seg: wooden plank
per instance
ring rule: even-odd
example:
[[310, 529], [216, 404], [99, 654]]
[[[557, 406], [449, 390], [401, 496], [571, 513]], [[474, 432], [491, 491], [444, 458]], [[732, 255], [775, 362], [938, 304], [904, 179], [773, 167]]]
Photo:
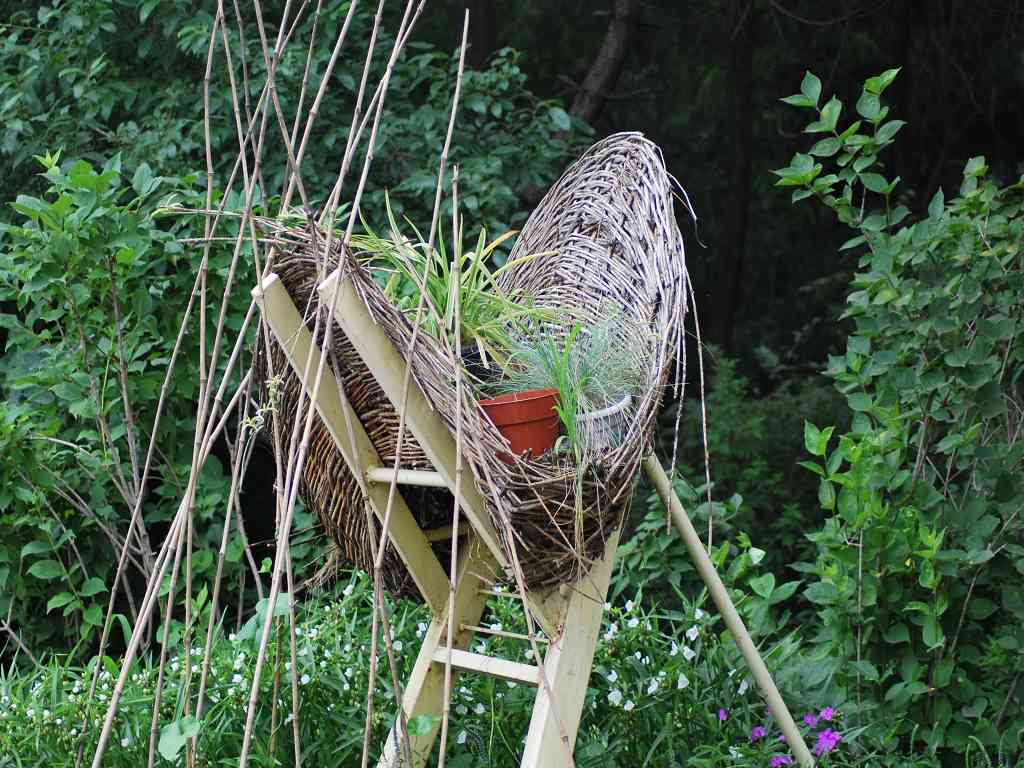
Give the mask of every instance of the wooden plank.
[[447, 484], [443, 477], [437, 472], [432, 471], [400, 469], [396, 473], [393, 467], [371, 467], [366, 472], [367, 482], [386, 484], [390, 484], [397, 473], [397, 484], [402, 485], [409, 485], [425, 487], [448, 488]]
[[[376, 324], [347, 276], [343, 278], [336, 269], [318, 288], [322, 304], [332, 307], [334, 317], [397, 410], [401, 409], [406, 363], [383, 330]], [[414, 380], [410, 385], [405, 407], [406, 425], [454, 495], [456, 453], [455, 442], [447, 428], [431, 407]], [[462, 483], [460, 505], [481, 540], [502, 567], [507, 568], [507, 560], [483, 499], [473, 483]]]
[[[509, 681], [520, 682], [536, 687], [540, 685], [539, 670], [537, 666], [460, 650], [453, 649], [451, 662], [453, 667], [466, 671], [472, 671]], [[448, 652], [446, 647], [439, 647], [434, 654], [433, 660], [443, 666], [447, 658]]]
[[[306, 380], [302, 383], [308, 394], [312, 393], [321, 351], [314, 342], [297, 309], [277, 275], [271, 274], [252, 293], [292, 367], [301, 381], [311, 356]], [[401, 495], [396, 493], [390, 523], [390, 537], [434, 615], [440, 614], [448, 603], [448, 578]], [[329, 367], [325, 366], [316, 404], [316, 409], [353, 474], [361, 475], [367, 467], [380, 466], [382, 462], [357, 416], [341, 398], [338, 383]], [[368, 484], [367, 492], [372, 509], [382, 524], [388, 496], [388, 487], [380, 484]], [[348, 423], [353, 424], [354, 440], [349, 436]], [[354, 441], [356, 454], [352, 455], [351, 447]]]
[[[427, 730], [417, 735], [410, 734], [413, 762], [411, 767], [402, 762], [400, 743], [393, 728], [384, 745], [377, 768], [420, 768], [426, 764], [440, 730], [444, 693], [445, 666], [436, 662], [435, 656], [439, 651], [446, 654], [446, 635], [448, 622], [446, 601], [442, 612], [434, 616], [426, 632], [416, 661], [405, 687], [403, 705], [408, 720], [426, 714], [437, 718]], [[461, 550], [454, 607], [454, 626], [458, 627], [464, 623], [474, 624], [479, 622], [487, 602], [487, 596], [479, 594], [480, 589], [492, 577], [497, 565], [490, 553], [474, 536]], [[461, 650], [468, 647], [473, 638], [471, 631], [457, 631], [451, 647]], [[454, 667], [452, 671], [453, 686], [459, 670]]]
[[573, 589], [567, 600], [563, 631], [557, 641], [551, 643], [544, 659], [543, 666], [551, 696], [542, 685], [538, 691], [521, 763], [522, 768], [552, 768], [573, 765], [572, 756], [599, 633], [604, 603], [614, 563], [619, 535], [616, 531], [608, 540], [603, 557], [594, 563], [590, 571]]
[[814, 761], [795, 722], [734, 605], [721, 579], [659, 461], [652, 455], [644, 459], [645, 471], [670, 513], [674, 524], [684, 541], [691, 559], [705, 584], [736, 643], [772, 714], [801, 765], [813, 767]]

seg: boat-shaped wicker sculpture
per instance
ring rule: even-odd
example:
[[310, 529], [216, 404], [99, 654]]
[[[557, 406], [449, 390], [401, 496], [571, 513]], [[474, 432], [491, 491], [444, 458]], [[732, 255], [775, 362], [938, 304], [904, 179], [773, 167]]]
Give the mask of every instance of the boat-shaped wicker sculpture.
[[[551, 252], [523, 262], [502, 276], [502, 286], [515, 296], [521, 290], [537, 305], [556, 309], [555, 317], [593, 325], [612, 311], [631, 325], [649, 330], [643, 365], [647, 377], [614, 444], [589, 458], [581, 483], [571, 457], [554, 452], [507, 461], [507, 444], [465, 387], [462, 406], [463, 455], [508, 553], [514, 546], [529, 588], [574, 581], [602, 554], [606, 538], [620, 527], [641, 459], [650, 454], [653, 428], [672, 365], [681, 346], [687, 290], [683, 242], [673, 211], [673, 183], [657, 147], [638, 133], [616, 134], [594, 145], [563, 174], [527, 221], [510, 257]], [[413, 331], [411, 318], [393, 306], [355, 253], [344, 259], [336, 246], [324, 261], [323, 238], [312, 244], [310, 228], [288, 228], [279, 220], [260, 221], [280, 249], [273, 268], [313, 331], [317, 312], [322, 312], [318, 342], [322, 345], [327, 320], [315, 289], [318, 282], [341, 264], [374, 320], [411, 363], [413, 380], [454, 436], [456, 429], [455, 359], [437, 340], [421, 332], [409, 354]], [[372, 562], [368, 525], [358, 485], [317, 416], [299, 493], [305, 505], [319, 516], [329, 537], [337, 544], [338, 561], [370, 570]], [[340, 329], [333, 328], [330, 363], [383, 462], [391, 463], [397, 448], [399, 416]], [[423, 530], [451, 523], [451, 496], [445, 489], [407, 489], [407, 503]], [[278, 348], [272, 368], [283, 377], [278, 414], [293, 414], [301, 386]], [[401, 559], [392, 554], [384, 561], [384, 586], [393, 593], [416, 596]], [[406, 433], [401, 453], [402, 468], [431, 469], [430, 463], [411, 435]], [[261, 386], [266, 386], [267, 362], [259, 354], [256, 369]], [[282, 436], [292, 435], [291, 424], [280, 424]], [[439, 555], [451, 542], [435, 542]]]

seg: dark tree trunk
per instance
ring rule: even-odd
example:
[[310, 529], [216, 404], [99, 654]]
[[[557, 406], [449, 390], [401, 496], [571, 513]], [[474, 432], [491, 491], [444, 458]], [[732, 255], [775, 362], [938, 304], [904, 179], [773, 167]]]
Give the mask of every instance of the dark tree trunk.
[[608, 94], [617, 80], [626, 56], [639, 8], [639, 0], [613, 0], [611, 20], [604, 40], [574, 100], [570, 110], [571, 114], [589, 123], [593, 123], [606, 102]]
[[751, 191], [753, 15], [753, 0], [736, 0], [732, 3], [727, 29], [729, 33], [728, 79], [731, 102], [728, 137], [731, 159], [729, 174], [728, 200], [720, 240], [716, 286], [712, 293], [712, 304], [710, 308], [709, 340], [720, 345], [728, 353], [732, 353], [734, 328], [743, 284], [746, 241]]
[[476, 69], [484, 69], [490, 56], [494, 52], [497, 46], [497, 23], [496, 0], [469, 0], [466, 4], [469, 11], [470, 26], [469, 31], [469, 47], [467, 53], [467, 63], [469, 67]]

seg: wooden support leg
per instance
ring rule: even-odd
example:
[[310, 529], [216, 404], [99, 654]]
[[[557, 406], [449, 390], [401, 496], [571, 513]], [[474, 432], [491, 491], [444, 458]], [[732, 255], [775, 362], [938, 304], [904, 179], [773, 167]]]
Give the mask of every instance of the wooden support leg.
[[[567, 600], [561, 636], [551, 643], [544, 659], [544, 671], [553, 695], [549, 697], [543, 686], [538, 690], [521, 764], [522, 768], [553, 768], [572, 765], [571, 755], [573, 751], [600, 629], [603, 610], [615, 558], [619, 536], [617, 532], [608, 539], [603, 557], [593, 565], [589, 574], [581, 580]], [[562, 742], [562, 732], [567, 739], [567, 744]]]
[[[419, 654], [405, 688], [403, 706], [408, 720], [423, 715], [433, 716], [439, 718], [424, 732], [410, 736], [414, 768], [419, 768], [426, 764], [441, 726], [440, 718], [444, 701], [444, 664], [434, 660], [438, 650], [446, 654], [447, 606], [445, 602], [445, 608], [440, 615], [435, 614], [425, 634]], [[454, 614], [454, 626], [478, 624], [490, 596], [481, 592], [497, 570], [497, 562], [474, 536], [465, 548], [460, 559]], [[393, 728], [384, 747], [377, 768], [406, 768], [401, 759], [401, 750], [397, 732]], [[457, 630], [452, 645], [453, 649], [463, 649], [469, 646], [473, 636], [472, 632]], [[453, 681], [458, 673], [454, 667], [452, 672]]]

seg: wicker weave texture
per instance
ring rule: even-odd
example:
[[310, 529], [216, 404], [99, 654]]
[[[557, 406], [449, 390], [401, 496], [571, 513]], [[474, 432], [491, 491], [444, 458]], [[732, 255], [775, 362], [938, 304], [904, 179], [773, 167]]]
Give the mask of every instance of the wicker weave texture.
[[[462, 393], [464, 456], [507, 550], [515, 548], [528, 586], [533, 588], [576, 580], [602, 552], [607, 536], [621, 525], [641, 459], [648, 453], [661, 398], [682, 339], [687, 290], [683, 242], [673, 211], [672, 182], [657, 146], [638, 133], [622, 133], [595, 144], [555, 184], [526, 223], [510, 257], [549, 251], [554, 254], [526, 261], [503, 276], [503, 288], [524, 291], [533, 301], [586, 324], [597, 323], [610, 309], [651, 330], [645, 381], [621, 440], [591, 459], [581, 481], [570, 457], [553, 454], [506, 463], [497, 457], [507, 446], [468, 390]], [[444, 344], [422, 333], [411, 350], [413, 329], [409, 318], [392, 306], [357, 258], [320, 254], [305, 229], [282, 231], [280, 222], [265, 222], [277, 240], [286, 239], [296, 245], [279, 256], [275, 268], [312, 330], [317, 306], [315, 282], [340, 261], [372, 316], [411, 363], [414, 380], [445, 424], [455, 435], [455, 360]], [[338, 544], [343, 560], [364, 568], [370, 563], [366, 518], [355, 482], [319, 420], [311, 437], [315, 448], [303, 476], [302, 501], [319, 515], [329, 536]], [[337, 327], [332, 344], [337, 371], [355, 410], [382, 457], [395, 456], [398, 415]], [[436, 495], [408, 502], [423, 527], [438, 525], [451, 516], [451, 502]], [[386, 585], [393, 591], [409, 594], [409, 581], [399, 560], [388, 558]], [[404, 468], [431, 468], [410, 434], [402, 450]], [[278, 409], [285, 423], [299, 392], [297, 377], [285, 373], [282, 390], [291, 401]], [[283, 371], [283, 358], [276, 355], [275, 371]]]

